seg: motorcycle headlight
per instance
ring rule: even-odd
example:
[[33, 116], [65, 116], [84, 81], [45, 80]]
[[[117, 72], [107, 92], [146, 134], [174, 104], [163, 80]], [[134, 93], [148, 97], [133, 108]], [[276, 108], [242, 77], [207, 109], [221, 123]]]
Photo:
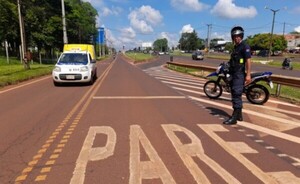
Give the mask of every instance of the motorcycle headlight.
[[57, 66], [52, 70], [55, 72], [61, 72], [61, 68]]
[[85, 72], [89, 70], [87, 66], [83, 66], [85, 67], [81, 67], [80, 70], [81, 72]]

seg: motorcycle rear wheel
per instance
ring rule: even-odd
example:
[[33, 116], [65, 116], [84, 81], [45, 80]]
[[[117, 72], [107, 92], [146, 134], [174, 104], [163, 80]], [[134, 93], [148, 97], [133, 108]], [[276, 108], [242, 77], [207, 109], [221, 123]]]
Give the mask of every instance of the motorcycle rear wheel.
[[204, 85], [203, 90], [207, 97], [212, 98], [210, 99], [215, 99], [219, 98], [222, 94], [223, 91], [221, 85], [215, 81], [207, 81]]
[[268, 89], [262, 85], [256, 84], [254, 85], [249, 87], [246, 92], [246, 96], [249, 102], [251, 102], [253, 104], [261, 105], [267, 102], [269, 98], [269, 94], [270, 96]]

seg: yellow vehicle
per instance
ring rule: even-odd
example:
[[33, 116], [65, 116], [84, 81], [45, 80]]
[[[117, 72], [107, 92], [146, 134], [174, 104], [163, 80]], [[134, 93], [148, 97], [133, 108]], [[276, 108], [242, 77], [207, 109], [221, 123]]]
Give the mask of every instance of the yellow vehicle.
[[94, 45], [88, 44], [65, 44], [63, 50], [63, 52], [78, 51], [88, 51], [90, 54], [93, 60], [96, 60], [95, 49], [94, 50]]
[[53, 82], [55, 86], [57, 86], [63, 83], [69, 83], [73, 82], [88, 83], [93, 84], [97, 76], [96, 57], [95, 53], [94, 46], [89, 44], [65, 44], [64, 47], [63, 52], [59, 58], [52, 72]]

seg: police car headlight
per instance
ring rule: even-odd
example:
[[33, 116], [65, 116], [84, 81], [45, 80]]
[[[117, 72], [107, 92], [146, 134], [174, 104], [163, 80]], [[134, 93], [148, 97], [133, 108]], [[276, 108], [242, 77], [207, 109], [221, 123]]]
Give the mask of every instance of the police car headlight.
[[57, 66], [52, 70], [55, 72], [61, 72], [61, 68]]
[[87, 66], [83, 66], [85, 67], [81, 67], [80, 70], [81, 72], [85, 72], [89, 70]]

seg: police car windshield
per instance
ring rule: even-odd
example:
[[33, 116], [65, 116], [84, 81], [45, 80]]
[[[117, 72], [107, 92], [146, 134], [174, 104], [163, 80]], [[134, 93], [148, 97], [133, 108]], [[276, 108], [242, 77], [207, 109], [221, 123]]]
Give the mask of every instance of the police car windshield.
[[83, 53], [64, 53], [61, 57], [59, 61], [59, 64], [82, 64], [86, 65], [88, 63], [88, 59], [87, 54]]

